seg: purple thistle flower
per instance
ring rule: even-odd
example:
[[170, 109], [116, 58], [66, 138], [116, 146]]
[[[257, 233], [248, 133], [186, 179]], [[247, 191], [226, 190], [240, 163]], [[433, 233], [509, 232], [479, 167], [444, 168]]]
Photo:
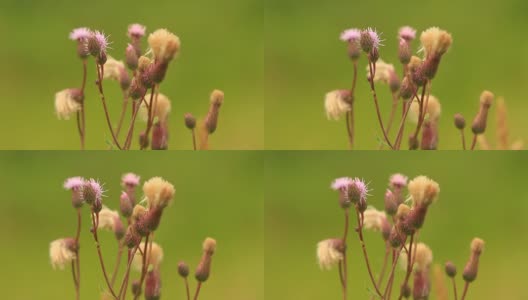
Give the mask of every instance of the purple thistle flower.
[[382, 46], [380, 36], [375, 29], [373, 29], [369, 27], [366, 31], [369, 35], [372, 41], [372, 46], [374, 49], [378, 49], [380, 45], [381, 46]]
[[335, 179], [331, 185], [331, 188], [334, 190], [340, 190], [348, 188], [352, 183], [353, 181], [353, 179], [348, 177], [343, 177]]
[[91, 178], [87, 181], [85, 181], [83, 191], [83, 197], [86, 202], [90, 204], [94, 203], [95, 202], [100, 202], [102, 199], [104, 191], [100, 182], [92, 178]]
[[362, 179], [356, 177], [356, 178], [353, 179], [350, 185], [350, 187], [358, 193], [359, 193], [360, 199], [366, 199], [367, 196], [369, 191], [367, 183]]
[[140, 24], [137, 23], [129, 25], [128, 30], [128, 36], [131, 38], [139, 38], [144, 36], [146, 31], [146, 27]]
[[351, 28], [346, 30], [341, 33], [340, 38], [342, 41], [347, 42], [358, 41], [360, 38], [361, 34], [360, 30], [355, 28]]
[[90, 29], [89, 29], [85, 27], [75, 28], [70, 34], [69, 37], [71, 40], [75, 40], [77, 41], [81, 40], [88, 39], [92, 33], [91, 33]]
[[399, 37], [404, 40], [407, 41], [411, 41], [415, 39], [416, 34], [416, 30], [413, 28], [409, 26], [405, 26], [399, 29]]
[[100, 52], [106, 52], [107, 49], [109, 45], [108, 38], [108, 36], [105, 36], [104, 33], [103, 33], [99, 31], [95, 31], [94, 36], [97, 43], [100, 49]]
[[70, 190], [77, 189], [83, 186], [85, 182], [85, 179], [77, 176], [78, 177], [71, 177], [65, 180], [64, 185], [63, 185], [66, 190]]
[[140, 176], [133, 173], [127, 173], [122, 176], [122, 185], [127, 186], [135, 186], [139, 185], [140, 181]]
[[408, 177], [403, 175], [404, 174], [397, 173], [395, 174], [393, 174], [390, 178], [390, 186], [394, 188], [401, 188], [406, 186], [407, 185]]

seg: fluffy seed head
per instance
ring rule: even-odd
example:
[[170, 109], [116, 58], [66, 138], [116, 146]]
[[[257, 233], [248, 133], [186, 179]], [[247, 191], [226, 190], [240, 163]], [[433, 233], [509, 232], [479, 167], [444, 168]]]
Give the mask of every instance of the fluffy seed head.
[[490, 107], [492, 103], [494, 98], [494, 94], [491, 92], [486, 90], [481, 93], [480, 100], [481, 105], [482, 105], [489, 108]]
[[79, 41], [88, 39], [90, 37], [91, 33], [90, 29], [89, 29], [85, 27], [75, 28], [70, 34], [69, 37], [72, 40]]
[[471, 252], [478, 254], [482, 253], [482, 252], [484, 249], [485, 242], [482, 239], [478, 238], [474, 238], [471, 243]]
[[50, 260], [53, 268], [56, 269], [58, 268], [62, 270], [66, 266], [70, 264], [76, 257], [76, 252], [77, 246], [75, 240], [72, 238], [62, 238], [51, 242], [49, 250]]
[[[433, 255], [432, 251], [429, 246], [423, 243], [419, 243], [417, 244], [413, 244], [412, 255], [415, 261], [414, 266], [414, 270], [419, 271], [424, 271], [428, 270], [431, 265], [433, 261]], [[407, 268], [408, 259], [406, 251], [402, 249], [402, 251], [400, 254], [400, 263], [403, 269]], [[407, 249], [409, 249], [410, 244], [407, 244]]]
[[172, 201], [175, 193], [175, 189], [173, 185], [167, 181], [160, 177], [153, 177], [144, 183], [143, 187], [143, 191], [147, 199], [148, 207], [152, 208], [156, 207], [163, 208], [170, 204]]
[[[163, 259], [164, 254], [161, 246], [154, 242], [153, 241], [151, 245], [149, 242], [147, 249], [147, 256], [146, 261], [148, 266], [152, 266], [155, 270], [158, 268]], [[143, 257], [140, 251], [136, 251], [133, 260], [132, 265], [137, 271], [141, 271], [142, 267], [142, 263]], [[145, 246], [145, 242], [140, 242], [139, 248], [143, 250]]]
[[389, 186], [394, 189], [400, 189], [404, 188], [407, 184], [408, 180], [408, 177], [402, 174], [398, 173], [391, 175], [389, 182]]
[[410, 208], [408, 205], [404, 204], [400, 204], [398, 207], [396, 214], [396, 219], [403, 221], [407, 216], [410, 212]]
[[442, 30], [437, 27], [432, 27], [421, 33], [420, 40], [424, 51], [425, 57], [432, 55], [436, 56], [440, 56], [444, 54], [448, 50], [452, 43], [452, 38], [450, 34], [444, 30]]
[[[427, 117], [430, 121], [437, 122], [441, 114], [441, 105], [438, 99], [434, 95], [429, 95], [427, 103], [427, 107], [425, 112]], [[418, 121], [420, 107], [419, 109], [419, 102], [413, 101], [410, 108], [409, 115], [409, 120], [416, 124]]]
[[408, 42], [409, 42], [415, 39], [416, 35], [416, 30], [413, 28], [409, 26], [404, 26], [399, 29], [398, 37]]
[[418, 176], [409, 182], [408, 187], [409, 192], [413, 201], [413, 205], [423, 205], [427, 206], [436, 201], [438, 195], [440, 191], [438, 183], [429, 178], [425, 176]]
[[110, 231], [115, 232], [117, 220], [119, 219], [119, 215], [117, 211], [110, 210], [110, 209], [105, 206], [104, 205], [99, 213], [99, 228]]
[[216, 240], [212, 238], [208, 237], [204, 240], [202, 247], [202, 248], [204, 252], [210, 255], [213, 255], [216, 250]]
[[138, 68], [139, 72], [143, 73], [144, 72], [148, 69], [152, 62], [151, 62], [150, 58], [149, 58], [145, 56], [140, 56], [138, 60]]
[[125, 66], [123, 62], [122, 61], [118, 61], [113, 58], [109, 55], [105, 64], [103, 78], [105, 79], [109, 79], [113, 80], [120, 81], [124, 71], [125, 71]]
[[180, 40], [177, 36], [170, 32], [166, 29], [159, 29], [149, 35], [148, 40], [149, 45], [152, 50], [154, 56], [156, 60], [163, 62], [167, 62], [171, 61], [180, 49]]
[[[375, 83], [376, 82], [381, 82], [387, 84], [388, 84], [391, 79], [391, 78], [395, 76], [395, 71], [394, 66], [393, 64], [389, 64], [385, 62], [381, 59], [379, 59], [376, 63], [376, 71], [373, 79]], [[369, 66], [366, 67], [367, 73], [367, 77], [370, 77], [370, 70]]]
[[373, 207], [367, 207], [367, 208], [364, 213], [364, 228], [368, 230], [376, 231], [380, 231], [382, 228], [383, 223], [386, 218], [385, 212], [381, 211], [379, 211]]
[[351, 110], [351, 103], [350, 92], [347, 90], [335, 90], [326, 94], [325, 99], [325, 109], [328, 120], [338, 120], [344, 114]]
[[147, 212], [146, 208], [141, 205], [138, 204], [134, 206], [132, 213], [132, 222], [134, 223], [141, 219], [146, 213]]
[[317, 256], [319, 265], [321, 269], [325, 270], [329, 270], [343, 260], [343, 256], [345, 249], [345, 245], [341, 239], [325, 239], [327, 240], [320, 241], [317, 245]]
[[[159, 93], [153, 97], [153, 103], [155, 104], [154, 109], [153, 115], [158, 121], [162, 122], [166, 122], [169, 114], [171, 110], [171, 102], [168, 97], [163, 94]], [[145, 101], [141, 103], [140, 109], [139, 113], [141, 118], [144, 122], [148, 122], [148, 110], [145, 102], [150, 106], [151, 93], [145, 96]]]
[[82, 92], [78, 89], [65, 89], [55, 94], [55, 111], [59, 119], [63, 119], [68, 120], [72, 114], [77, 113], [81, 108], [81, 102], [83, 101]]
[[350, 28], [352, 29], [347, 29], [342, 32], [340, 36], [340, 39], [345, 42], [358, 42], [361, 36], [361, 32], [360, 30], [355, 28]]
[[127, 34], [130, 38], [134, 38], [138, 39], [144, 36], [146, 31], [146, 27], [140, 24], [137, 23], [129, 25]]

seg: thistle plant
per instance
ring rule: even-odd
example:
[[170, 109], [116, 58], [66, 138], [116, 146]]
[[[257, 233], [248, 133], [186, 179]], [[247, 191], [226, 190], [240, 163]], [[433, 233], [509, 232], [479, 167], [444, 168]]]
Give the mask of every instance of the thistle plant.
[[[175, 189], [172, 184], [160, 177], [155, 177], [144, 182], [143, 187], [144, 198], [140, 202], [136, 201], [137, 188], [140, 183], [140, 177], [132, 173], [124, 174], [121, 180], [122, 192], [119, 198], [119, 211], [110, 209], [102, 203], [106, 192], [100, 182], [94, 179], [85, 179], [81, 177], [68, 178], [63, 185], [65, 189], [71, 191], [71, 200], [77, 216], [77, 226], [74, 237], [61, 238], [50, 242], [50, 260], [54, 269], [63, 269], [71, 264], [72, 275], [75, 291], [75, 299], [80, 299], [81, 281], [80, 239], [83, 210], [86, 207], [90, 214], [91, 226], [89, 232], [94, 241], [103, 279], [106, 287], [100, 298], [121, 300], [127, 299], [127, 290], [131, 288], [131, 298], [136, 300], [143, 294], [146, 300], [161, 299], [161, 276], [160, 269], [164, 254], [162, 247], [154, 241], [164, 211], [173, 201]], [[196, 290], [192, 299], [197, 300], [203, 283], [208, 279], [210, 274], [212, 257], [216, 249], [216, 241], [211, 238], [206, 238], [203, 244], [203, 255], [197, 266], [195, 275], [197, 282]], [[99, 234], [102, 229], [113, 232], [118, 248], [113, 271], [107, 268], [108, 264], [104, 259]], [[184, 261], [175, 268], [184, 279], [186, 290], [186, 299], [191, 300], [191, 295], [187, 276], [189, 272], [189, 267]], [[139, 274], [138, 279], [130, 280], [130, 272], [134, 268]], [[118, 282], [117, 273], [123, 266], [125, 271], [122, 279]], [[122, 257], [126, 250], [126, 264], [121, 264]]]
[[[438, 183], [425, 176], [419, 176], [408, 182], [408, 178], [400, 173], [390, 176], [389, 185], [384, 197], [384, 211], [377, 210], [367, 202], [369, 188], [363, 179], [345, 177], [336, 179], [330, 187], [338, 193], [338, 202], [344, 214], [344, 232], [342, 236], [322, 240], [317, 245], [317, 258], [321, 269], [329, 270], [337, 266], [340, 286], [344, 300], [348, 298], [349, 287], [347, 257], [348, 236], [350, 231], [350, 214], [357, 220], [353, 235], [357, 235], [366, 267], [371, 294], [370, 299], [392, 300], [393, 293], [398, 300], [411, 298], [423, 300], [429, 298], [431, 291], [431, 275], [433, 260], [433, 253], [429, 246], [422, 242], [420, 232], [425, 224], [427, 213], [437, 200], [440, 190]], [[463, 278], [465, 283], [463, 291], [459, 299], [455, 278], [457, 269], [451, 261], [445, 264], [446, 275], [452, 280], [454, 300], [465, 299], [470, 285], [477, 277], [480, 255], [483, 251], [484, 242], [476, 237], [471, 243], [471, 255], [464, 269]], [[380, 271], [375, 273], [364, 237], [364, 231], [381, 232], [384, 255]], [[400, 264], [404, 278], [400, 284], [395, 284], [396, 272]], [[448, 300], [448, 295], [438, 294], [437, 299]], [[441, 277], [434, 281], [442, 282]], [[442, 290], [439, 286], [438, 291]]]
[[[139, 149], [165, 150], [168, 148], [169, 134], [169, 124], [168, 119], [171, 108], [171, 100], [160, 91], [170, 64], [178, 56], [181, 46], [180, 38], [166, 29], [157, 29], [148, 36], [148, 49], [143, 52], [142, 45], [143, 39], [146, 34], [146, 27], [140, 24], [132, 24], [128, 28], [129, 43], [124, 52], [125, 62], [116, 60], [109, 55], [110, 45], [109, 36], [100, 31], [94, 31], [85, 27], [74, 29], [70, 34], [70, 39], [76, 42], [77, 54], [82, 63], [82, 74], [81, 87], [65, 89], [55, 94], [55, 110], [59, 119], [68, 119], [75, 114], [81, 149], [85, 149], [86, 131], [86, 102], [87, 77], [90, 57], [92, 57], [96, 72], [96, 87], [104, 112], [107, 125], [111, 137], [110, 146], [122, 150], [131, 150], [135, 127], [138, 114], [146, 124], [145, 129], [139, 133]], [[215, 90], [214, 95], [209, 112], [200, 126], [204, 128], [201, 138], [203, 142], [200, 149], [208, 149], [207, 137], [215, 131], [218, 121], [219, 109], [223, 101], [223, 92]], [[113, 122], [107, 104], [107, 96], [104, 89], [104, 79], [118, 81], [122, 94], [122, 108], [117, 121]], [[193, 149], [198, 149], [193, 135]], [[128, 112], [131, 120], [124, 122]]]
[[[350, 149], [354, 149], [356, 132], [354, 109], [356, 98], [358, 75], [358, 65], [364, 55], [367, 63], [366, 74], [368, 85], [372, 95], [374, 109], [380, 130], [380, 149], [387, 147], [393, 150], [399, 150], [402, 146], [406, 123], [412, 124], [411, 133], [408, 138], [408, 146], [410, 150], [434, 150], [438, 148], [439, 134], [438, 129], [441, 112], [441, 101], [432, 94], [433, 82], [444, 56], [452, 45], [451, 33], [433, 26], [420, 34], [420, 47], [417, 54], [413, 55], [412, 44], [416, 37], [416, 29], [405, 25], [398, 31], [398, 57], [401, 68], [400, 74], [393, 64], [386, 63], [381, 57], [381, 49], [382, 43], [381, 34], [372, 28], [362, 29], [353, 28], [345, 30], [339, 38], [346, 43], [348, 56], [352, 63], [352, 82], [350, 88], [334, 90], [326, 94], [324, 107], [329, 120], [338, 120], [345, 114], [348, 141]], [[481, 106], [475, 118], [473, 125], [474, 140], [468, 149], [474, 149], [478, 136], [484, 132], [486, 126], [487, 114], [494, 96], [486, 90], [483, 94], [485, 100], [481, 100]], [[388, 86], [391, 96], [391, 107], [387, 121], [383, 118], [376, 88], [378, 84], [384, 84]], [[466, 149], [464, 137], [462, 134], [462, 146]]]

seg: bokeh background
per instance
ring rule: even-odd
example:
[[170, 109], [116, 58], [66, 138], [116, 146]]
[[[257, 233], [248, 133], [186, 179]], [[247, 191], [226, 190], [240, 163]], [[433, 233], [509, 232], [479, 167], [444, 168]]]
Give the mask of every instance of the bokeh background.
[[[316, 247], [317, 241], [341, 235], [343, 230], [343, 212], [339, 206], [337, 193], [329, 188], [335, 178], [344, 176], [361, 177], [370, 183], [371, 195], [367, 201], [379, 209], [383, 209], [383, 197], [391, 174], [400, 172], [412, 178], [419, 175], [426, 175], [438, 182], [441, 189], [439, 199], [429, 210], [420, 239], [432, 248], [435, 262], [441, 264], [450, 259], [457, 265], [460, 275], [469, 255], [469, 244], [473, 237], [480, 237], [486, 241], [486, 249], [482, 255], [478, 278], [470, 287], [467, 299], [503, 299], [520, 300], [526, 298], [525, 287], [526, 278], [525, 271], [528, 222], [523, 214], [528, 210], [528, 191], [524, 188], [528, 158], [521, 153], [511, 153], [507, 157], [498, 152], [468, 154], [460, 152], [414, 153], [402, 152], [391, 155], [371, 152], [358, 152], [354, 155], [343, 152], [288, 152], [268, 155], [266, 166], [266, 211], [265, 260], [266, 298], [275, 300], [298, 299], [314, 300], [327, 299], [342, 299], [337, 269], [322, 272], [317, 264]], [[352, 229], [349, 238], [349, 299], [369, 299], [371, 286], [357, 237]], [[379, 272], [384, 254], [384, 244], [379, 233], [365, 232], [365, 239], [374, 272]], [[396, 287], [401, 283], [403, 271], [398, 269]], [[459, 274], [457, 280], [460, 292], [463, 282]]]
[[[165, 255], [161, 266], [162, 278], [162, 299], [186, 299], [183, 281], [177, 273], [177, 265], [180, 260], [185, 260], [193, 272], [201, 257], [203, 239], [209, 236], [216, 238], [218, 245], [213, 261], [211, 277], [203, 286], [199, 299], [238, 300], [263, 299], [263, 192], [262, 188], [263, 162], [260, 155], [246, 152], [182, 153], [176, 156], [169, 153], [136, 153], [98, 152], [85, 153], [61, 152], [2, 152], [0, 156], [0, 179], [2, 183], [3, 206], [0, 212], [0, 232], [4, 241], [0, 253], [5, 260], [0, 275], [4, 299], [74, 299], [74, 291], [70, 268], [54, 271], [49, 263], [48, 245], [54, 239], [74, 235], [76, 228], [76, 215], [71, 205], [71, 193], [61, 188], [65, 178], [78, 175], [96, 178], [105, 183], [106, 195], [103, 202], [111, 208], [117, 209], [121, 190], [120, 179], [123, 173], [132, 171], [142, 176], [142, 181], [154, 176], [161, 176], [175, 185], [176, 193], [174, 204], [166, 209], [154, 239], [163, 247]], [[81, 245], [81, 295], [83, 299], [99, 299], [100, 292], [106, 287], [100, 268], [93, 239], [89, 231], [89, 212], [85, 206]], [[100, 236], [104, 258], [108, 269], [113, 269], [117, 247], [113, 233], [101, 231]], [[191, 289], [195, 289], [195, 281], [192, 274], [189, 278]], [[132, 271], [131, 278], [138, 278], [140, 273]], [[143, 194], [138, 190], [138, 198]]]
[[[0, 149], [80, 149], [74, 117], [69, 121], [58, 121], [54, 112], [54, 96], [57, 91], [82, 85], [82, 65], [76, 54], [76, 43], [69, 40], [68, 35], [73, 28], [84, 26], [103, 31], [110, 35], [111, 47], [109, 54], [117, 59], [123, 59], [128, 39], [126, 33], [129, 24], [138, 22], [147, 26], [148, 33], [158, 28], [167, 28], [181, 38], [182, 46], [179, 57], [172, 62], [160, 90], [172, 100], [172, 112], [170, 116], [170, 149], [192, 149], [191, 135], [183, 124], [183, 113], [190, 112], [199, 118], [206, 115], [209, 104], [209, 95], [214, 88], [225, 91], [225, 102], [221, 110], [218, 130], [210, 139], [211, 149], [263, 149], [263, 44], [263, 1], [256, 0], [196, 1], [175, 2], [168, 0], [162, 0], [151, 3], [135, 0], [53, 1], [5, 0], [0, 2], [0, 33], [5, 41], [0, 48], [0, 56], [4, 58], [0, 68], [0, 90], [2, 94], [2, 115], [0, 119], [3, 139]], [[101, 101], [95, 85], [95, 68], [90, 58], [88, 82], [86, 93], [87, 129], [87, 149], [106, 149], [111, 138], [104, 116]], [[117, 82], [105, 81], [104, 85], [111, 116], [116, 124], [121, 109], [122, 95]]]
[[[528, 79], [528, 56], [522, 55], [528, 51], [528, 41], [519, 37], [524, 36], [528, 25], [528, 2], [521, 0], [494, 1], [486, 0], [477, 3], [470, 1], [375, 1], [377, 2], [340, 0], [329, 1], [268, 0], [265, 7], [265, 58], [266, 127], [265, 136], [267, 149], [348, 149], [344, 119], [338, 122], [327, 120], [324, 111], [324, 96], [328, 91], [351, 87], [353, 65], [347, 57], [347, 45], [338, 39], [343, 29], [373, 27], [382, 32], [383, 46], [380, 50], [380, 57], [395, 66], [400, 75], [403, 70], [397, 58], [397, 31], [401, 26], [412, 25], [420, 32], [432, 26], [438, 26], [453, 34], [453, 45], [443, 59], [436, 77], [433, 81], [432, 94], [437, 96], [441, 102], [443, 111], [440, 121], [439, 149], [461, 149], [459, 135], [453, 125], [453, 115], [458, 112], [462, 113], [469, 124], [477, 111], [480, 92], [487, 89], [504, 98], [509, 109], [509, 124], [512, 138], [527, 138], [525, 113], [528, 109], [524, 86]], [[356, 97], [356, 149], [376, 149], [381, 135], [372, 99], [366, 78], [366, 59], [364, 55], [359, 64], [359, 78]], [[392, 101], [387, 85], [379, 84], [377, 89], [383, 116], [386, 124]], [[488, 137], [493, 146], [495, 140], [494, 123], [495, 109], [492, 108]], [[419, 41], [414, 41], [413, 46], [416, 51], [419, 46]], [[404, 139], [403, 147], [408, 142]]]

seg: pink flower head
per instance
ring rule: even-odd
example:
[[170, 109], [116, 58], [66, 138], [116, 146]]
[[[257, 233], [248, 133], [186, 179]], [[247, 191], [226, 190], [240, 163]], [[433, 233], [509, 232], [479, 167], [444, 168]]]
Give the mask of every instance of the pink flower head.
[[353, 179], [351, 185], [350, 183], [350, 188], [357, 192], [359, 194], [359, 198], [362, 199], [366, 199], [367, 196], [369, 191], [367, 183], [362, 179], [356, 177], [356, 178]]
[[100, 48], [100, 52], [106, 52], [107, 49], [109, 45], [108, 38], [108, 36], [105, 36], [104, 33], [103, 33], [99, 31], [95, 31], [94, 36], [96, 41]]
[[355, 28], [351, 28], [346, 30], [341, 33], [340, 38], [342, 41], [347, 42], [358, 41], [360, 38], [361, 34], [360, 30]]
[[393, 174], [390, 178], [390, 186], [394, 188], [402, 188], [406, 186], [407, 185], [408, 177], [403, 175], [404, 174], [397, 173], [395, 174]]
[[91, 33], [90, 29], [89, 29], [85, 27], [75, 28], [70, 34], [69, 37], [71, 40], [75, 40], [78, 41], [87, 39], [90, 37]]
[[376, 30], [369, 27], [366, 31], [369, 35], [372, 41], [372, 46], [374, 49], [378, 49], [382, 44], [381, 43], [380, 35], [378, 34]]
[[409, 26], [405, 26], [399, 29], [399, 37], [404, 40], [408, 42], [414, 40], [416, 36], [416, 30], [413, 28]]
[[146, 27], [140, 24], [137, 23], [129, 25], [128, 30], [128, 36], [131, 38], [140, 38], [144, 36], [146, 31]]
[[125, 186], [130, 186], [134, 187], [140, 184], [140, 176], [133, 173], [127, 173], [122, 176], [122, 185]]
[[83, 189], [83, 194], [84, 200], [88, 203], [92, 204], [96, 201], [101, 201], [103, 196], [104, 191], [100, 182], [92, 178], [88, 179], [90, 180], [85, 181]]
[[67, 179], [66, 180], [63, 185], [66, 190], [72, 190], [81, 188], [84, 185], [85, 179], [81, 177], [71, 177]]
[[342, 190], [347, 188], [352, 184], [353, 180], [352, 178], [346, 177], [343, 177], [335, 179], [331, 185], [331, 188], [334, 190]]

